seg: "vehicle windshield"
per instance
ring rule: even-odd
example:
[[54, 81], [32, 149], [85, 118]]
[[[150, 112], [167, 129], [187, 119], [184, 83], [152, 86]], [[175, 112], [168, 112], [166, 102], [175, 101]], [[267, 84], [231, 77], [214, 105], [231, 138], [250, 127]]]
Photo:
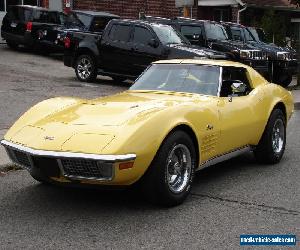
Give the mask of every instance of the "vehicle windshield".
[[265, 40], [265, 35], [263, 31], [264, 30], [254, 28], [252, 27], [248, 27], [247, 29], [251, 32], [252, 36], [256, 39], [254, 40], [259, 42], [260, 41], [265, 42], [266, 38]]
[[257, 41], [260, 41], [260, 39], [256, 29], [254, 28], [248, 27], [247, 29], [251, 34], [254, 38], [256, 42]]
[[218, 66], [205, 65], [183, 64], [152, 64], [134, 84], [130, 89], [131, 90], [163, 91], [180, 92], [193, 93], [207, 95], [217, 96], [218, 92], [220, 73], [220, 67]]
[[80, 27], [84, 28], [88, 28], [90, 25], [92, 21], [92, 17], [90, 16], [79, 13], [76, 13], [74, 12], [69, 15], [68, 16], [65, 25], [66, 26], [69, 28], [75, 28], [79, 26]]
[[185, 44], [187, 43], [185, 39], [176, 31], [170, 26], [164, 25], [154, 25], [152, 26], [154, 31], [158, 37], [162, 44], [166, 45], [171, 44]]
[[246, 40], [249, 41], [258, 41], [256, 39], [249, 30], [245, 28], [244, 31]]
[[207, 38], [207, 39], [212, 40], [228, 40], [228, 37], [226, 32], [223, 26], [218, 24], [212, 23], [204, 23], [205, 30]]

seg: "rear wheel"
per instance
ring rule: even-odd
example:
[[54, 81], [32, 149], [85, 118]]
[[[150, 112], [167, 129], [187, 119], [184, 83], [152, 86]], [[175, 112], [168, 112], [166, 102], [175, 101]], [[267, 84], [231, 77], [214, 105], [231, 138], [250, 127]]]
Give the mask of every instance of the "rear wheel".
[[75, 65], [75, 72], [78, 79], [83, 82], [92, 82], [96, 80], [97, 74], [97, 69], [95, 59], [90, 55], [86, 54], [84, 55], [80, 55], [77, 59]]
[[161, 146], [151, 165], [145, 175], [142, 183], [144, 192], [151, 202], [166, 206], [174, 206], [182, 203], [186, 198], [190, 192], [191, 186], [193, 180], [196, 161], [196, 153], [194, 145], [189, 135], [182, 131], [175, 131], [167, 137]]
[[6, 42], [8, 47], [15, 50], [16, 49], [17, 49], [19, 45], [17, 43], [7, 40]]
[[120, 83], [126, 80], [126, 78], [125, 77], [117, 76], [113, 76], [112, 78], [115, 82]]
[[285, 151], [286, 139], [286, 122], [285, 117], [283, 113], [280, 109], [276, 109], [272, 111], [272, 112], [264, 132], [260, 141], [257, 147], [254, 152], [257, 160], [260, 162], [268, 164], [274, 164], [279, 163]]

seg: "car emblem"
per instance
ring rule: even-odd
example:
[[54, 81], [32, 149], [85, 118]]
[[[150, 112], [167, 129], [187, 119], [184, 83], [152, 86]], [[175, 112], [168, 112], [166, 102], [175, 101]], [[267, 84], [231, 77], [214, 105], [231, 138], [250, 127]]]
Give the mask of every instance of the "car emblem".
[[50, 141], [54, 140], [54, 137], [52, 136], [45, 136], [44, 139], [47, 140], [52, 140]]

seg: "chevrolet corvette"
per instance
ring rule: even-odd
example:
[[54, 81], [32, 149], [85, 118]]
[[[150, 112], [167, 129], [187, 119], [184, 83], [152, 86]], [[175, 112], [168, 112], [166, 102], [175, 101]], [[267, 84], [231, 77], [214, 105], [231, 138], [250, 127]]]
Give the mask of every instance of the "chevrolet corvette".
[[193, 180], [195, 171], [220, 162], [248, 151], [252, 151], [258, 161], [267, 164], [277, 164], [284, 154], [286, 142], [286, 126], [294, 110], [294, 106], [291, 93], [278, 85], [270, 83], [252, 68], [236, 62], [207, 60], [178, 60], [156, 61], [139, 77], [129, 90], [115, 95], [89, 100], [65, 97], [60, 97], [46, 100], [34, 106], [18, 119], [8, 131], [1, 142], [13, 162], [27, 170], [34, 179], [43, 183], [52, 183], [125, 187], [137, 183], [151, 201], [167, 206], [173, 206], [182, 203], [189, 194]]

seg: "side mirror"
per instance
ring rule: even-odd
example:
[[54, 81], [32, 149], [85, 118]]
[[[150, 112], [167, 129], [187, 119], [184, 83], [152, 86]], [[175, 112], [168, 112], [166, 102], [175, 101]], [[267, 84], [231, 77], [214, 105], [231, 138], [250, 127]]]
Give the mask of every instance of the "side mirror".
[[157, 48], [159, 46], [159, 42], [155, 39], [154, 38], [152, 39], [148, 42], [148, 45], [154, 48]]
[[245, 93], [247, 89], [247, 85], [242, 82], [239, 80], [234, 80], [231, 85], [232, 94], [235, 95], [240, 95]]

